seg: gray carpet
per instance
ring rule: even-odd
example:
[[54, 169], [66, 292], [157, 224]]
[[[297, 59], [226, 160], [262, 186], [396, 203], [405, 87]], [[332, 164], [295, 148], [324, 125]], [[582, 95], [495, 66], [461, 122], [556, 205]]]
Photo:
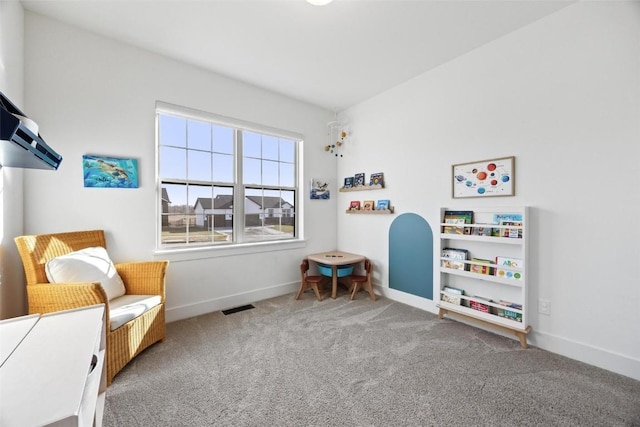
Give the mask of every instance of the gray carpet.
[[519, 342], [450, 320], [438, 320], [435, 315], [383, 298], [373, 303], [363, 292], [352, 302], [345, 294], [319, 302], [309, 292], [297, 301], [289, 295], [255, 303], [254, 309], [227, 315], [218, 312], [167, 324], [167, 341], [151, 346], [117, 375], [106, 396], [104, 425], [116, 427], [151, 426], [554, 426], [640, 426], [640, 382], [535, 348], [521, 349]]

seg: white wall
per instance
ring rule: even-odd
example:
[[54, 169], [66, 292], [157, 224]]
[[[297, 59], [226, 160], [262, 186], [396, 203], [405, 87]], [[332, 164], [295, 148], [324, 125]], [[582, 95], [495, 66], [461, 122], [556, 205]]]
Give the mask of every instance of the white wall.
[[[529, 276], [533, 331], [530, 341], [535, 345], [640, 379], [640, 290], [638, 277], [640, 229], [632, 224], [640, 215], [640, 192], [637, 185], [640, 168], [640, 2], [580, 2], [510, 34], [344, 112], [351, 126], [352, 140], [338, 169], [339, 178], [359, 172], [384, 172], [388, 188], [375, 193], [374, 199], [389, 198], [398, 215], [409, 211], [421, 215], [432, 225], [439, 223], [439, 207], [508, 206], [531, 205], [533, 238], [530, 250]], [[451, 164], [516, 155], [516, 196], [507, 198], [451, 199], [450, 172]], [[377, 278], [383, 292], [398, 297], [388, 287], [387, 254], [387, 230], [393, 218], [343, 214], [349, 201], [356, 193], [341, 193], [338, 202], [338, 246], [345, 250], [370, 254], [379, 270]], [[537, 299], [551, 299], [551, 316], [537, 314]], [[433, 310], [434, 304], [416, 299], [408, 302]]]
[[[31, 234], [99, 228], [106, 230], [109, 252], [115, 261], [157, 259], [170, 259], [167, 280], [167, 317], [170, 321], [294, 291], [299, 283], [299, 262], [308, 253], [335, 249], [336, 201], [310, 201], [308, 194], [310, 177], [333, 179], [336, 175], [336, 160], [324, 154], [323, 147], [326, 142], [326, 125], [333, 113], [309, 105], [71, 27], [37, 14], [25, 12], [25, 95], [30, 113], [36, 118], [46, 142], [63, 156], [62, 166], [54, 173], [35, 170], [25, 171], [25, 230]], [[275, 251], [262, 251], [244, 255], [215, 257], [210, 253], [200, 253], [189, 256], [154, 254], [156, 234], [155, 146], [154, 135], [155, 104], [157, 100], [294, 132], [305, 135], [303, 204], [306, 243]], [[83, 187], [82, 154], [96, 154], [138, 158], [140, 177], [140, 189], [99, 189]]]
[[[12, 237], [22, 233], [23, 227], [23, 170], [18, 168], [8, 168], [0, 166], [0, 319], [13, 317], [23, 314], [26, 309], [26, 300], [24, 284], [24, 275], [21, 269], [14, 267], [20, 264], [20, 260]], [[26, 114], [23, 103], [23, 43], [24, 15], [22, 7], [19, 2], [12, 0], [2, 0], [0, 4], [0, 91]]]

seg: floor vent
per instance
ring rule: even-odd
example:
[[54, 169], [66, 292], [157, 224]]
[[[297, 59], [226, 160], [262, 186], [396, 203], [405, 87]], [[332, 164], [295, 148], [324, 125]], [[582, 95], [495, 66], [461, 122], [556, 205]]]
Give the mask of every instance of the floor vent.
[[245, 305], [229, 309], [225, 310], [221, 311], [224, 315], [228, 315], [234, 313], [255, 308], [253, 305], [249, 304], [247, 305]]

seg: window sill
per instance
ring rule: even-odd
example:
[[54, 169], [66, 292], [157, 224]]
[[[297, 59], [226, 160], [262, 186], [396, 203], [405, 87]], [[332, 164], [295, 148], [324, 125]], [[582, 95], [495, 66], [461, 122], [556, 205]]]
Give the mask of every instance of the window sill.
[[154, 251], [154, 256], [159, 259], [161, 258], [172, 262], [189, 261], [200, 259], [206, 259], [222, 257], [247, 255], [248, 254], [295, 249], [303, 248], [307, 246], [306, 240], [288, 240], [286, 241], [277, 241], [253, 243], [240, 244], [220, 246], [214, 247], [210, 246], [202, 247], [184, 247], [172, 249], [158, 249]]

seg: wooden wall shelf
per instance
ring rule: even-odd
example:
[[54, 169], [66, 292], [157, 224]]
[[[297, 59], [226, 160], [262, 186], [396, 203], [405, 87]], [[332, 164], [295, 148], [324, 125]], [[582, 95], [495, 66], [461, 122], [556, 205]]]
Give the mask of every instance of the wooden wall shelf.
[[346, 212], [348, 214], [379, 214], [377, 215], [386, 214], [393, 214], [394, 212], [394, 207], [390, 207], [389, 209], [383, 210], [368, 210], [370, 211], [362, 210], [351, 210], [347, 209]]
[[360, 186], [348, 188], [343, 187], [339, 189], [339, 192], [347, 192], [360, 191], [375, 190], [382, 189], [385, 187], [382, 185], [362, 185], [364, 186]]

